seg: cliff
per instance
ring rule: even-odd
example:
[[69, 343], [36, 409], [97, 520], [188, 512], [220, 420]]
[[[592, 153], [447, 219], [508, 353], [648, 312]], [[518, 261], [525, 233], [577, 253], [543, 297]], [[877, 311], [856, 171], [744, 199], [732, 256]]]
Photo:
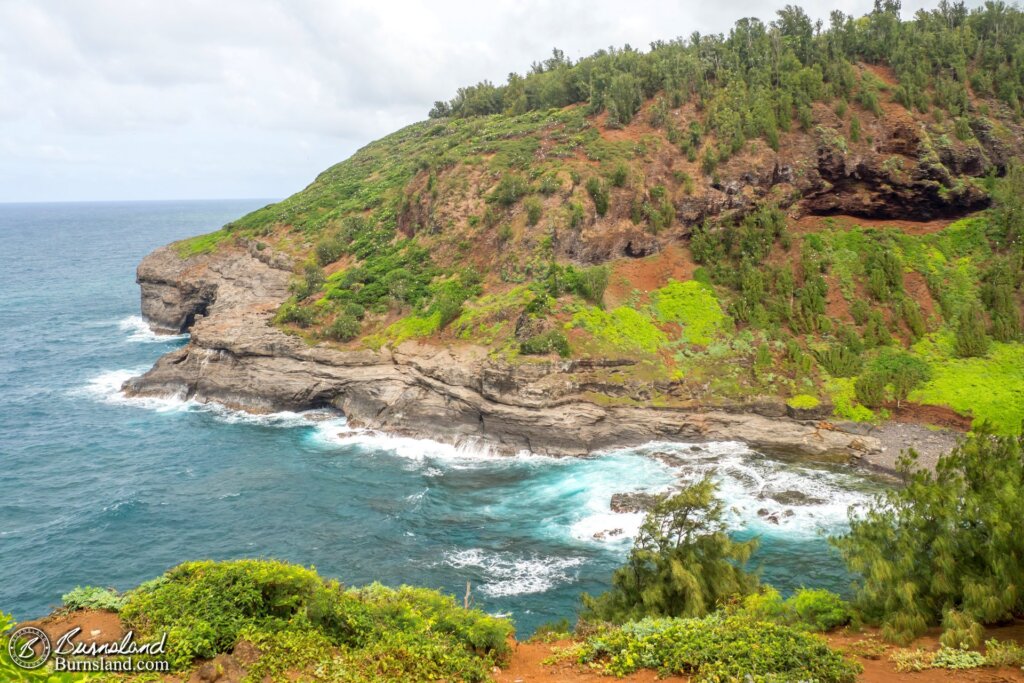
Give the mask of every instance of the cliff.
[[[649, 52], [607, 50], [573, 63], [560, 53], [504, 86], [480, 83], [435, 106], [430, 118], [375, 141], [319, 175], [306, 189], [207, 234], [156, 251], [139, 266], [143, 314], [159, 331], [192, 331], [192, 341], [125, 386], [134, 394], [176, 393], [253, 410], [337, 407], [357, 426], [497, 448], [571, 454], [659, 439], [738, 439], [764, 450], [835, 456], [859, 454], [890, 467], [894, 451], [913, 444], [935, 455], [954, 439], [950, 432], [987, 420], [1001, 433], [1015, 433], [1024, 419], [1024, 222], [1020, 80], [1011, 67], [1019, 38], [993, 28], [1006, 19], [993, 7], [951, 17], [946, 6], [902, 23], [887, 3], [859, 21], [834, 15], [835, 25], [815, 33], [785, 12], [771, 26], [744, 19], [729, 34], [654, 44]], [[935, 43], [956, 47], [936, 55]]]
[[[879, 450], [879, 441], [856, 428], [853, 434], [815, 420], [789, 420], [783, 401], [725, 405], [718, 409], [660, 409], [642, 405], [640, 398], [625, 397], [623, 384], [608, 384], [594, 375], [611, 367], [627, 374], [630, 365], [563, 360], [515, 364], [488, 357], [485, 348], [468, 344], [445, 346], [407, 341], [392, 350], [342, 350], [327, 344], [311, 345], [272, 326], [273, 313], [286, 297], [291, 270], [252, 247], [237, 246], [183, 260], [173, 247], [164, 247], [147, 256], [138, 268], [143, 313], [158, 329], [191, 331], [189, 344], [162, 357], [150, 371], [126, 383], [125, 391], [132, 395], [176, 395], [257, 412], [333, 407], [343, 412], [351, 424], [394, 433], [487, 447], [511, 453], [523, 450], [550, 454], [581, 455], [603, 448], [632, 445], [654, 440], [738, 440], [765, 451], [816, 456], [851, 456]], [[601, 405], [582, 397], [587, 392], [623, 398], [622, 405]], [[632, 392], [643, 395], [642, 386]]]

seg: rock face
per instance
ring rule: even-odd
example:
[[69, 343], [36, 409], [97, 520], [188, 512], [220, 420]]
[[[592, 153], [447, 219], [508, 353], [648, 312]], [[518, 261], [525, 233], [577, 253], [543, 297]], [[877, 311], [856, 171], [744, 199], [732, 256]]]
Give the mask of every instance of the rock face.
[[157, 330], [192, 332], [189, 344], [162, 357], [149, 372], [124, 384], [129, 395], [176, 395], [257, 412], [333, 407], [342, 411], [353, 425], [456, 443], [471, 443], [509, 453], [525, 450], [558, 455], [581, 455], [605, 448], [634, 445], [654, 440], [695, 441], [739, 440], [765, 452], [813, 456], [847, 457], [880, 449], [877, 438], [855, 435], [811, 421], [785, 419], [777, 406], [720, 406], [712, 410], [639, 407], [635, 401], [598, 405], [583, 398], [583, 393], [608, 389], [607, 396], [617, 397], [623, 386], [604, 386], [596, 373], [616, 362], [548, 361], [513, 365], [488, 358], [485, 348], [467, 345], [444, 347], [407, 342], [393, 351], [345, 350], [326, 344], [310, 345], [271, 326], [273, 311], [286, 298], [290, 269], [286, 259], [242, 245], [230, 245], [210, 254], [183, 260], [173, 248], [164, 247], [147, 256], [138, 269], [143, 314]]

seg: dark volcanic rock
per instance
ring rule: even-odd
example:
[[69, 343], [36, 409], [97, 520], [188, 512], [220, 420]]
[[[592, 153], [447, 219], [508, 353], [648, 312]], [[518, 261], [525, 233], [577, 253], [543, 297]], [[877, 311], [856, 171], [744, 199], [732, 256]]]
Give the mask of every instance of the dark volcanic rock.
[[613, 512], [620, 513], [625, 513], [648, 512], [658, 503], [665, 498], [665, 494], [653, 494], [641, 492], [629, 492], [612, 494], [610, 507]]
[[[592, 389], [614, 396], [612, 384], [602, 377], [622, 362], [547, 361], [514, 364], [490, 357], [485, 347], [462, 345], [445, 347], [407, 342], [393, 350], [347, 350], [325, 343], [311, 345], [270, 325], [276, 307], [288, 296], [287, 285], [291, 274], [263, 253], [260, 258], [238, 245], [183, 262], [172, 248], [157, 249], [138, 268], [145, 315], [158, 328], [175, 331], [188, 327], [191, 342], [161, 358], [150, 371], [124, 384], [129, 395], [177, 395], [257, 412], [333, 407], [344, 412], [351, 424], [397, 434], [434, 438], [452, 443], [479, 444], [510, 454], [522, 450], [559, 455], [581, 455], [605, 448], [636, 445], [656, 440], [693, 442], [739, 440], [765, 452], [824, 456], [851, 457], [851, 440], [859, 438], [869, 450], [881, 447], [872, 437], [858, 437], [787, 419], [719, 409], [648, 408], [632, 404], [596, 405], [580, 395]], [[638, 403], [652, 390], [648, 383], [630, 382], [613, 387]]]

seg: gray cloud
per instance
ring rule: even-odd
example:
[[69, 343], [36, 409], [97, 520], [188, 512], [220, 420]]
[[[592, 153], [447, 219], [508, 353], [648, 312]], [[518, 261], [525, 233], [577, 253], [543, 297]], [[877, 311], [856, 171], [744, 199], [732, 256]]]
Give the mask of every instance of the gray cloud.
[[[653, 0], [472, 1], [434, 2], [299, 0], [175, 0], [0, 0], [0, 201], [251, 196], [283, 196], [304, 186], [320, 171], [375, 138], [424, 117], [434, 100], [450, 98], [457, 87], [484, 79], [501, 82], [511, 70], [522, 72], [557, 46], [576, 59], [603, 47], [628, 43], [644, 49], [652, 40], [727, 30], [738, 17], [757, 15], [768, 21], [785, 2], [736, 0], [714, 3], [666, 3]], [[832, 8], [859, 14], [870, 10], [871, 0], [838, 0], [832, 3], [803, 3], [811, 16], [825, 18]], [[905, 15], [927, 3], [904, 1]]]

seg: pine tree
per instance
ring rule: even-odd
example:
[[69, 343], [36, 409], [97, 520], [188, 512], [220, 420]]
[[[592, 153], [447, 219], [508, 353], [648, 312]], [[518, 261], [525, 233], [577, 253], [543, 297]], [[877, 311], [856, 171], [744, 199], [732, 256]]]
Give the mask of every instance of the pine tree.
[[956, 331], [955, 348], [957, 355], [964, 358], [985, 356], [988, 352], [990, 341], [985, 330], [985, 320], [981, 309], [977, 304], [973, 304], [960, 314]]
[[853, 517], [847, 534], [832, 540], [850, 569], [858, 576], [856, 603], [869, 623], [881, 624], [884, 637], [904, 644], [940, 622], [945, 630], [941, 640], [946, 646], [979, 645], [982, 626], [1024, 616], [1024, 564], [1020, 560], [1024, 555], [1024, 486], [1024, 436], [994, 436], [984, 426], [939, 461], [934, 472], [917, 467], [914, 453], [902, 459], [899, 468], [907, 483], [878, 496], [863, 515]]
[[748, 594], [757, 588], [758, 578], [743, 568], [756, 546], [756, 541], [735, 542], [729, 537], [724, 520], [725, 505], [716, 496], [716, 485], [706, 478], [657, 504], [641, 528], [626, 564], [613, 574], [611, 590], [597, 597], [583, 596], [585, 616], [618, 622], [652, 616], [697, 617], [714, 610], [720, 602], [733, 596]]

